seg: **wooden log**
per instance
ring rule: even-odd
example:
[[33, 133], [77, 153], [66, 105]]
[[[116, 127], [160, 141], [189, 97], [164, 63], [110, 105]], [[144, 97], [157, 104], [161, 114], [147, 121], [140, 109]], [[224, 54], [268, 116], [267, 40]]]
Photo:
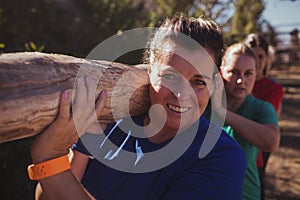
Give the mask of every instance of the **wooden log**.
[[99, 60], [90, 60], [57, 54], [53, 54], [21, 52], [22, 53], [8, 53], [0, 55], [0, 143], [36, 135], [46, 128], [54, 120], [57, 115], [60, 96], [61, 92], [67, 89], [72, 89], [77, 76], [92, 76], [95, 80], [99, 80], [95, 95], [105, 88], [108, 92], [108, 100], [103, 112], [103, 116], [100, 120], [110, 121], [131, 115], [132, 116], [143, 114], [148, 110], [150, 103], [148, 95], [148, 77], [146, 72], [139, 67], [130, 66], [118, 63]]

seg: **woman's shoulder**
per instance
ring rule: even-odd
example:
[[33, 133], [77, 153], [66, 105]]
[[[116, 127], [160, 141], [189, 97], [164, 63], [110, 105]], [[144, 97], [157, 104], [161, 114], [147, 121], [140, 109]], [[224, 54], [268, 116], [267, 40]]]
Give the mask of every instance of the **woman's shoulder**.
[[283, 90], [283, 88], [280, 83], [277, 82], [274, 78], [268, 77], [264, 77], [263, 80], [263, 85], [262, 89], [271, 88], [279, 90]]
[[200, 157], [204, 157], [205, 155], [210, 156], [211, 153], [214, 157], [216, 154], [220, 154], [224, 155], [227, 154], [224, 158], [232, 157], [236, 157], [239, 159], [243, 158], [245, 156], [242, 149], [238, 143], [226, 133], [220, 125], [210, 121], [206, 119], [201, 119], [203, 120], [201, 124], [202, 128], [197, 130], [201, 133], [204, 129], [206, 132], [204, 138], [199, 138], [201, 145], [200, 144], [199, 155]]
[[244, 152], [239, 144], [230, 136], [223, 130], [218, 141], [217, 145], [215, 146], [215, 150], [216, 152], [220, 152], [225, 155], [226, 154], [232, 155], [230, 159], [235, 159], [240, 161], [244, 161], [242, 160], [245, 159], [245, 155]]
[[277, 124], [278, 122], [276, 113], [274, 107], [271, 103], [268, 102], [257, 98], [251, 95], [248, 95], [246, 102], [243, 106], [243, 109], [239, 112], [243, 114], [241, 115], [249, 119], [262, 123], [268, 123]]
[[260, 109], [263, 107], [272, 108], [273, 108], [272, 104], [266, 101], [260, 99], [252, 95], [248, 95], [246, 98], [245, 102], [244, 103], [245, 106], [243, 107], [246, 107], [254, 111], [253, 108]]
[[257, 117], [257, 115], [261, 116], [270, 115], [275, 115], [276, 117], [276, 113], [274, 107], [271, 103], [257, 98], [252, 95], [248, 95], [243, 105], [241, 110], [239, 112], [243, 113], [243, 116], [248, 116], [248, 118], [252, 119], [256, 117]]

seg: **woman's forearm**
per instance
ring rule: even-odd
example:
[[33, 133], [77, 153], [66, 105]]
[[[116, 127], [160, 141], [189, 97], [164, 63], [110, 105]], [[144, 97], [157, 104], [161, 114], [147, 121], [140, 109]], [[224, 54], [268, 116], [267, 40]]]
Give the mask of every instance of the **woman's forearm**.
[[73, 174], [70, 169], [66, 171], [47, 178], [39, 180], [39, 184], [36, 189], [36, 199], [45, 200], [57, 199], [72, 200], [87, 200], [94, 199], [83, 187], [81, 184]]
[[229, 125], [238, 133], [244, 138], [257, 147], [262, 150], [265, 151], [269, 152], [278, 149], [280, 141], [280, 132], [278, 126], [271, 124], [263, 124], [250, 120], [235, 113], [230, 111], [227, 111], [226, 117], [225, 119], [225, 123]]

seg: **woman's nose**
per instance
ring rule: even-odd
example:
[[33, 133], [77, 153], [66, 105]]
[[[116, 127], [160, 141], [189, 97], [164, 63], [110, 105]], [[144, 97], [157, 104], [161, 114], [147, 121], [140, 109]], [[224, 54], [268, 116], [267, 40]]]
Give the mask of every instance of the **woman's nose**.
[[237, 77], [236, 84], [240, 85], [243, 81], [241, 77], [239, 77], [238, 79]]
[[181, 85], [177, 85], [176, 90], [175, 88], [174, 93], [176, 97], [179, 101], [184, 101], [190, 98], [191, 95], [190, 94], [192, 90], [191, 87], [191, 85], [187, 84], [179, 84]]

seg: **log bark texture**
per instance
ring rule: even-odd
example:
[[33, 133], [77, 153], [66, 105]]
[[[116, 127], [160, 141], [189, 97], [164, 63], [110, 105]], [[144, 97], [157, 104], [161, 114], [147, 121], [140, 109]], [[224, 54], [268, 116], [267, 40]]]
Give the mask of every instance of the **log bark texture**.
[[148, 77], [146, 72], [140, 67], [130, 66], [118, 63], [99, 60], [90, 60], [57, 54], [53, 54], [21, 52], [22, 53], [8, 53], [0, 55], [0, 143], [32, 136], [38, 134], [53, 122], [58, 112], [59, 101], [61, 92], [67, 89], [72, 89], [77, 76], [92, 76], [95, 80], [99, 80], [95, 94], [96, 96], [103, 89], [108, 90], [108, 100], [100, 120], [113, 121], [122, 117], [139, 115], [145, 113], [149, 108], [150, 103], [148, 95]]

